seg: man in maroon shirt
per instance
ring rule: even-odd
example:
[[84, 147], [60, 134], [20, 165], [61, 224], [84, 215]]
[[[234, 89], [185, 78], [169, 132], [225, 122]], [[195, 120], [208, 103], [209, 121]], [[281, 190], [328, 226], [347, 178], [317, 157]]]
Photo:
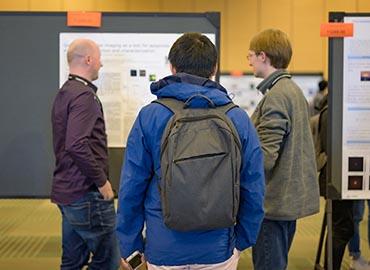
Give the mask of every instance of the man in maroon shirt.
[[99, 70], [102, 66], [100, 59], [100, 51], [96, 43], [87, 39], [77, 39], [71, 43], [68, 49], [67, 56], [70, 72], [69, 77], [57, 94], [53, 105], [52, 114], [53, 138], [54, 151], [56, 159], [51, 196], [51, 200], [58, 205], [62, 214], [62, 256], [61, 269], [81, 269], [85, 265], [89, 265], [89, 269], [110, 270], [117, 269], [119, 265], [119, 255], [115, 232], [115, 221], [114, 196], [111, 185], [108, 179], [108, 165], [107, 142], [102, 106], [96, 94], [97, 87], [90, 82], [98, 78]]

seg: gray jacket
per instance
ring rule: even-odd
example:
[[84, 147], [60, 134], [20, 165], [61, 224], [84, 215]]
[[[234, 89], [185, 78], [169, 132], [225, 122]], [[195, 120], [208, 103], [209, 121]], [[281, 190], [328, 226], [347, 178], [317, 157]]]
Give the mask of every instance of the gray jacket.
[[295, 220], [299, 218], [311, 215], [319, 211], [319, 187], [318, 187], [314, 146], [310, 128], [308, 112], [308, 104], [300, 88], [290, 79], [289, 75], [278, 77], [269, 85], [270, 90], [266, 93], [258, 105], [251, 118], [257, 130], [264, 154], [264, 162], [266, 182], [265, 205], [265, 218], [275, 220]]

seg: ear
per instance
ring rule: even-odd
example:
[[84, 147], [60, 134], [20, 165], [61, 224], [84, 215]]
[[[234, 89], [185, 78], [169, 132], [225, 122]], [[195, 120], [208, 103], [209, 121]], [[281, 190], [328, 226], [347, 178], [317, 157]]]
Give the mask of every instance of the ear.
[[177, 72], [175, 67], [171, 64], [170, 65], [170, 70], [173, 76], [174, 75], [177, 73]]
[[218, 64], [216, 64], [210, 77], [211, 77], [215, 76], [218, 70]]
[[271, 61], [268, 56], [267, 56], [265, 52], [261, 51], [259, 55], [258, 56], [262, 61], [262, 62], [266, 64], [271, 65]]
[[265, 52], [261, 51], [258, 55], [259, 58], [260, 56], [260, 58], [263, 62], [267, 62], [266, 61], [268, 58]]
[[85, 63], [88, 65], [90, 65], [92, 61], [91, 56], [90, 55], [86, 55], [85, 58]]

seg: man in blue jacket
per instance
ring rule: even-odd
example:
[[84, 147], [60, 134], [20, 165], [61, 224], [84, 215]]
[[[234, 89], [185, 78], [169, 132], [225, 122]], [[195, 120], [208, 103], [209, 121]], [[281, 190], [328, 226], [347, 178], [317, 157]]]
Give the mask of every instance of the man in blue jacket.
[[[130, 133], [126, 147], [124, 164], [122, 170], [118, 205], [117, 230], [122, 260], [122, 268], [131, 269], [126, 260], [132, 254], [137, 251], [144, 255], [149, 269], [195, 269], [236, 269], [240, 252], [255, 244], [263, 216], [264, 184], [263, 157], [256, 132], [246, 113], [241, 109], [236, 107], [227, 112], [227, 116], [231, 119], [238, 133], [241, 143], [240, 192], [240, 201], [236, 224], [230, 227], [218, 229], [181, 232], [166, 227], [162, 214], [161, 201], [159, 186], [159, 177], [161, 173], [160, 163], [161, 139], [167, 123], [172, 115], [170, 110], [158, 103], [151, 103], [141, 110]], [[210, 79], [214, 76], [217, 70], [217, 51], [212, 42], [205, 36], [198, 33], [186, 33], [175, 42], [170, 51], [169, 58], [172, 75], [152, 84], [151, 92], [159, 98], [165, 97], [185, 101], [195, 94], [202, 94], [209, 98], [218, 107], [232, 102], [225, 88]], [[144, 241], [142, 234], [145, 222], [146, 228], [146, 240]]]

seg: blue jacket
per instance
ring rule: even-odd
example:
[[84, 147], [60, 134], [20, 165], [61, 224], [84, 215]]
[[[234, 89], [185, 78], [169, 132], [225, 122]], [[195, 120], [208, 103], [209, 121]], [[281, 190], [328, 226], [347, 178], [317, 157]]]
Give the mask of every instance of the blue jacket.
[[[160, 195], [158, 188], [159, 180], [155, 175], [160, 175], [160, 150], [162, 134], [168, 121], [173, 114], [168, 109], [158, 103], [151, 103], [141, 110], [128, 137], [118, 199], [117, 232], [120, 245], [121, 257], [126, 258], [136, 250], [145, 253], [145, 257], [151, 264], [162, 265], [207, 264], [221, 263], [231, 257], [234, 247], [242, 251], [255, 243], [264, 214], [263, 208], [264, 194], [264, 177], [263, 156], [256, 132], [246, 113], [241, 108], [234, 108], [227, 113], [237, 129], [242, 145], [242, 154], [240, 204], [237, 224], [232, 227], [222, 229], [203, 231], [180, 232], [169, 229], [164, 225], [161, 208]], [[174, 76], [167, 77], [151, 85], [151, 92], [159, 98], [170, 97], [184, 101], [191, 96], [198, 93], [208, 96], [217, 106], [226, 104], [231, 101], [225, 89], [216, 82], [188, 74], [180, 73]], [[204, 100], [200, 99], [192, 101], [192, 106], [205, 107]], [[142, 235], [145, 221], [146, 227], [146, 238], [144, 242]]]

